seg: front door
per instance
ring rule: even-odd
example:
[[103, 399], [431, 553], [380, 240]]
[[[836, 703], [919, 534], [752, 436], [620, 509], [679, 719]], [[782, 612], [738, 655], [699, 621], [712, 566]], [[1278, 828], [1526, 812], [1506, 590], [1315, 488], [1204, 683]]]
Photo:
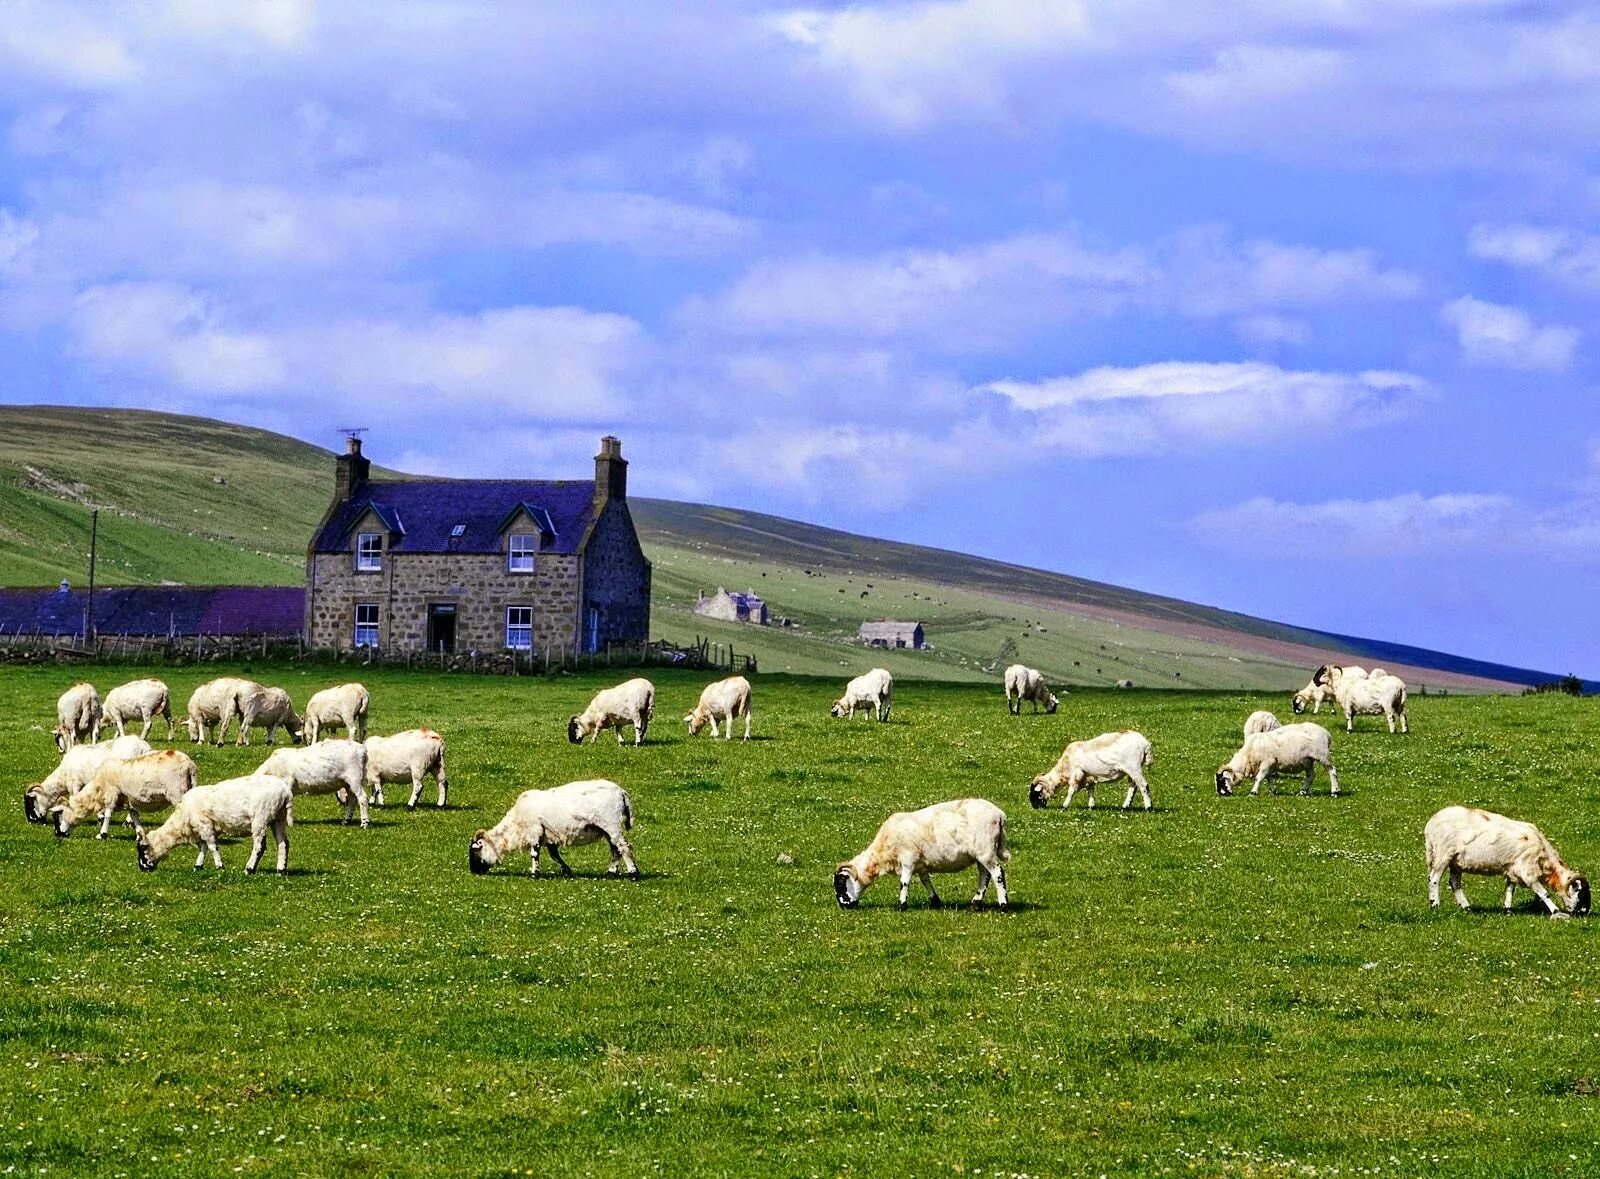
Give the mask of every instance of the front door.
[[428, 605], [427, 631], [427, 648], [430, 653], [439, 653], [450, 654], [454, 652], [456, 632], [456, 605], [452, 603], [436, 603]]

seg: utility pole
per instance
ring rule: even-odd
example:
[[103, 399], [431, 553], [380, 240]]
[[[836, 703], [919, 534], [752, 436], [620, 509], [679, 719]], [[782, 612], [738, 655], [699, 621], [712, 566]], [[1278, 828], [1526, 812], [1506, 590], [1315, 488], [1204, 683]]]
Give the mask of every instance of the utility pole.
[[94, 598], [97, 544], [98, 508], [91, 510], [91, 545], [89, 557], [89, 574], [85, 629], [87, 639], [93, 640], [97, 635], [94, 617]]

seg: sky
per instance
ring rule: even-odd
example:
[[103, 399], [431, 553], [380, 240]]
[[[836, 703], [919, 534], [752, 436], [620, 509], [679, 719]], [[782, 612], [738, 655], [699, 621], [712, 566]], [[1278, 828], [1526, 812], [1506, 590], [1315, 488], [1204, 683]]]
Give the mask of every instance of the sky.
[[374, 461], [424, 474], [585, 477], [601, 433], [621, 435], [634, 494], [725, 504], [1077, 574], [1290, 622], [1592, 677], [1600, 674], [1600, 408], [1596, 399], [1600, 281], [1600, 16], [1589, 5], [1515, 0], [929, 0], [813, 7], [713, 0], [692, 5], [158, 0], [127, 4], [8, 0], [0, 17], [0, 402], [148, 407], [243, 421], [337, 448], [339, 426], [362, 426]]

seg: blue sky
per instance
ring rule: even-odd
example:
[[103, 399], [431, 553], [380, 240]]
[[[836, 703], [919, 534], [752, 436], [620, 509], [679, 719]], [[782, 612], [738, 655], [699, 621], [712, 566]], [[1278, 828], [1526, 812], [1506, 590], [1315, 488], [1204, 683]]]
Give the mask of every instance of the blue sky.
[[583, 475], [601, 431], [623, 436], [636, 493], [725, 503], [1072, 572], [1289, 621], [1591, 676], [1600, 674], [1600, 637], [1590, 622], [1600, 550], [1600, 431], [1592, 315], [1600, 294], [1600, 18], [1579, 4], [1452, 0], [1248, 0], [1223, 7], [1151, 0], [948, 0], [852, 6], [249, 2], [105, 5], [11, 0], [0, 27], [0, 399], [141, 406], [242, 420], [334, 446], [336, 426], [367, 425], [369, 453], [386, 464], [437, 474]]

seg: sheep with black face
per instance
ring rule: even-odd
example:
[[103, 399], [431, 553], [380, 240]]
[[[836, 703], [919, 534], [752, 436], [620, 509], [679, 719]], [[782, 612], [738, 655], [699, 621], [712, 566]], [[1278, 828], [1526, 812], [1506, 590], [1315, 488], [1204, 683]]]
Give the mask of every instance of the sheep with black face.
[[77, 744], [69, 749], [55, 769], [42, 782], [27, 786], [23, 796], [24, 815], [28, 822], [41, 824], [47, 822], [50, 809], [69, 796], [87, 786], [101, 766], [109, 759], [135, 758], [151, 752], [151, 746], [141, 738], [130, 735], [92, 744]]
[[653, 715], [655, 691], [653, 684], [645, 678], [636, 678], [597, 693], [583, 712], [568, 719], [568, 738], [572, 744], [582, 744], [585, 739], [595, 740], [605, 728], [614, 728], [619, 745], [623, 743], [623, 728], [630, 723], [634, 729], [634, 745], [641, 744]]
[[1236, 785], [1247, 779], [1253, 779], [1252, 796], [1257, 795], [1263, 782], [1268, 778], [1303, 772], [1304, 782], [1300, 794], [1309, 794], [1316, 766], [1322, 765], [1328, 773], [1332, 796], [1339, 794], [1338, 778], [1331, 756], [1331, 741], [1328, 731], [1319, 724], [1304, 722], [1246, 736], [1240, 749], [1216, 773], [1215, 779], [1218, 795], [1231, 795]]
[[612, 853], [608, 873], [615, 876], [622, 867], [633, 880], [640, 876], [626, 832], [634, 823], [629, 794], [610, 780], [584, 780], [549, 789], [524, 791], [501, 821], [492, 829], [476, 831], [469, 845], [469, 869], [473, 874], [484, 875], [513, 851], [530, 851], [532, 877], [538, 875], [542, 850], [548, 850], [565, 877], [573, 874], [558, 849], [606, 840]]
[[1439, 882], [1448, 870], [1452, 892], [1462, 911], [1470, 907], [1462, 886], [1462, 873], [1505, 877], [1504, 909], [1511, 911], [1514, 891], [1519, 886], [1531, 889], [1553, 917], [1565, 917], [1549, 894], [1554, 890], [1571, 915], [1586, 916], [1591, 909], [1591, 890], [1587, 878], [1567, 867], [1543, 833], [1535, 825], [1481, 809], [1450, 805], [1434, 814], [1425, 826], [1424, 837], [1429, 874], [1429, 903], [1433, 909], [1439, 908]]
[[1153, 749], [1148, 739], [1136, 731], [1117, 731], [1069, 744], [1051, 769], [1033, 779], [1029, 794], [1030, 804], [1037, 810], [1047, 806], [1061, 786], [1068, 788], [1062, 806], [1069, 806], [1079, 788], [1086, 790], [1090, 810], [1095, 806], [1094, 786], [1124, 778], [1130, 783], [1122, 806], [1125, 810], [1131, 803], [1136, 789], [1146, 810], [1153, 806], [1149, 785], [1143, 772], [1153, 761]]
[[932, 872], [957, 872], [976, 864], [978, 871], [978, 889], [972, 903], [981, 903], [992, 880], [1000, 908], [1008, 904], [1004, 864], [1012, 858], [1006, 843], [1004, 811], [985, 799], [969, 798], [936, 804], [913, 812], [899, 812], [886, 819], [867, 848], [837, 868], [833, 880], [838, 905], [846, 909], [856, 908], [864, 890], [880, 877], [893, 874], [899, 878], [899, 909], [907, 908], [909, 882], [915, 875], [928, 890], [931, 908], [942, 904], [931, 879]]
[[1038, 671], [1020, 664], [1013, 664], [1004, 671], [1004, 684], [1009, 712], [1013, 715], [1020, 715], [1024, 701], [1032, 701], [1034, 714], [1042, 704], [1047, 714], [1054, 714], [1058, 707], [1058, 699], [1049, 689], [1043, 675]]

